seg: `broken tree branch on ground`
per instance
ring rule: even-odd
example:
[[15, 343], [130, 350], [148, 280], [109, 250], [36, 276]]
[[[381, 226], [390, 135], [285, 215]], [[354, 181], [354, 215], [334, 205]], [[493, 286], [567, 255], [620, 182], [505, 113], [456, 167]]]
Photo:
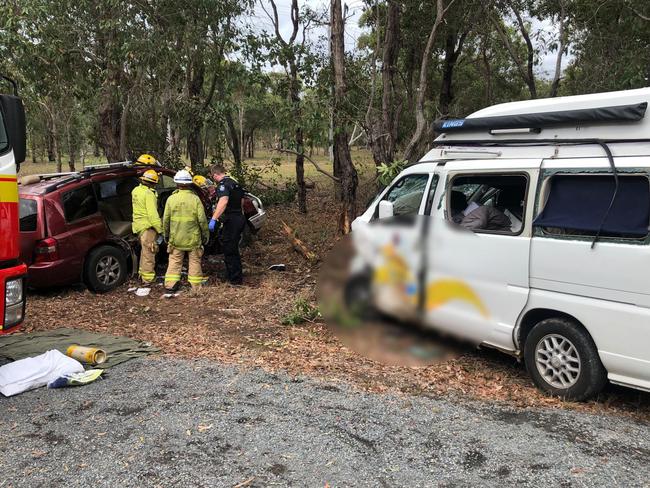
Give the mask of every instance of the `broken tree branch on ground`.
[[289, 239], [294, 249], [302, 255], [306, 259], [313, 264], [319, 260], [316, 254], [308, 249], [308, 247], [295, 235], [295, 231], [287, 224], [283, 220], [282, 223], [283, 230]]

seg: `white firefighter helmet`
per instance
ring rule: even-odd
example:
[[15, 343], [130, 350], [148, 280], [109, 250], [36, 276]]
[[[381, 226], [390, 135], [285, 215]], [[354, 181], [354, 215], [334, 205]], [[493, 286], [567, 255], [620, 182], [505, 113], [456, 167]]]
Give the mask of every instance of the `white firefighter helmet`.
[[192, 177], [188, 171], [186, 170], [180, 170], [175, 174], [174, 178], [174, 182], [178, 185], [191, 185], [193, 181]]

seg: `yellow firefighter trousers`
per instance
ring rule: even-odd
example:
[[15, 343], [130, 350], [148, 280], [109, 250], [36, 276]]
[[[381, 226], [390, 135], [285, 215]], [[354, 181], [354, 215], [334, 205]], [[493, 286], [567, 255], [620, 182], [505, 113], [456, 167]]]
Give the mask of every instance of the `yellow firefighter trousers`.
[[141, 250], [140, 254], [139, 273], [140, 277], [145, 284], [151, 284], [155, 279], [155, 260], [158, 247], [156, 241], [158, 234], [152, 227], [141, 232], [140, 236]]
[[188, 251], [184, 251], [168, 246], [169, 258], [169, 262], [165, 277], [165, 288], [172, 289], [181, 278], [181, 271], [185, 255], [188, 254], [188, 280], [192, 288], [196, 290], [200, 289], [204, 279], [202, 271], [201, 260], [203, 253], [202, 247]]

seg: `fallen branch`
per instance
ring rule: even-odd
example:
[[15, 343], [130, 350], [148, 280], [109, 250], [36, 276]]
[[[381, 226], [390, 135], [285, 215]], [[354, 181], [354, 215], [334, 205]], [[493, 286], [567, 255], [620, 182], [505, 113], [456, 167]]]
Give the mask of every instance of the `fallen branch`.
[[292, 154], [298, 156], [303, 156], [307, 160], [315, 167], [317, 171], [325, 175], [334, 181], [340, 182], [340, 179], [323, 169], [311, 158], [307, 155], [303, 153], [299, 153], [295, 151], [287, 149], [283, 149], [275, 148], [274, 150], [278, 152], [288, 154]]
[[296, 236], [294, 230], [283, 221], [282, 222], [283, 230], [289, 239], [294, 249], [299, 253], [307, 260], [312, 263], [318, 262], [318, 258], [316, 254], [308, 249], [306, 245], [299, 239]]

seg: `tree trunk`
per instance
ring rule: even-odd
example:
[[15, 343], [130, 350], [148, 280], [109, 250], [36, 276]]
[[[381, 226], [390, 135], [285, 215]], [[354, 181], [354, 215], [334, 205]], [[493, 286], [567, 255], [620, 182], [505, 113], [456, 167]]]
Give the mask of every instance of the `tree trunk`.
[[53, 128], [53, 123], [50, 117], [48, 115], [46, 140], [47, 144], [47, 156], [48, 162], [52, 163], [56, 161], [56, 135]]
[[61, 174], [62, 170], [62, 160], [61, 153], [57, 139], [55, 137], [55, 149], [57, 157], [56, 162], [56, 172]]
[[356, 192], [358, 184], [358, 175], [351, 158], [347, 132], [345, 128], [344, 105], [346, 98], [344, 28], [344, 23], [340, 0], [331, 0], [331, 59], [334, 82], [334, 96], [333, 115], [335, 131], [333, 145], [333, 152], [335, 167], [338, 166], [339, 172], [342, 205], [338, 228], [340, 233], [345, 234], [350, 233], [352, 220], [356, 217]]
[[125, 162], [128, 158], [127, 149], [127, 131], [128, 115], [131, 98], [130, 93], [127, 93], [126, 97], [126, 101], [123, 107], [120, 119], [119, 142], [119, 146], [120, 160]]
[[226, 111], [225, 117], [227, 125], [228, 131], [227, 143], [232, 154], [235, 167], [235, 174], [241, 174], [242, 170], [241, 150], [239, 143], [239, 137], [236, 126], [234, 120], [230, 111]]
[[52, 151], [56, 158], [56, 172], [59, 173], [62, 171], [62, 161], [58, 138], [57, 135], [57, 129], [56, 120], [53, 116], [50, 119], [52, 139]]
[[187, 138], [187, 152], [191, 163], [191, 167], [194, 171], [202, 168], [204, 159], [202, 139], [201, 129], [202, 124], [194, 115]]
[[424, 104], [426, 96], [428, 84], [428, 67], [434, 43], [438, 29], [446, 12], [444, 7], [443, 0], [437, 0], [436, 7], [436, 17], [427, 41], [422, 57], [419, 76], [419, 82], [415, 106], [416, 128], [404, 152], [404, 159], [410, 162], [417, 160], [419, 155], [418, 153], [427, 123], [426, 117], [424, 111]]
[[298, 207], [300, 213], [305, 214], [307, 213], [306, 195], [306, 187], [304, 175], [304, 158], [303, 153], [304, 149], [303, 142], [303, 133], [301, 127], [297, 127], [295, 134], [296, 152], [298, 153], [295, 160], [296, 178], [297, 187]]
[[250, 158], [254, 158], [255, 147], [254, 130], [250, 130], [249, 140], [249, 144], [248, 157]]
[[68, 162], [69, 166], [69, 170], [72, 172], [76, 171], [75, 167], [76, 163], [76, 153], [74, 145], [69, 126], [69, 120], [66, 129], [68, 152], [69, 159]]
[[290, 71], [290, 94], [292, 105], [293, 116], [297, 126], [294, 133], [295, 139], [294, 139], [296, 155], [295, 162], [297, 192], [298, 208], [300, 213], [307, 214], [306, 189], [304, 175], [304, 140], [302, 126], [301, 128], [302, 113], [298, 67], [293, 59], [289, 61]]
[[485, 71], [485, 106], [488, 106], [492, 104], [492, 71], [489, 58], [487, 54], [487, 49], [484, 43], [481, 50], [481, 56], [483, 64]]
[[395, 159], [395, 154], [397, 137], [398, 117], [395, 100], [395, 76], [397, 72], [397, 59], [399, 54], [400, 22], [400, 4], [394, 0], [388, 1], [388, 7], [382, 63], [382, 134], [385, 134], [384, 155], [384, 163], [389, 164]]
[[561, 78], [562, 65], [562, 61], [566, 40], [566, 31], [565, 27], [566, 19], [566, 5], [564, 0], [559, 1], [560, 6], [559, 23], [560, 21], [559, 30], [558, 51], [556, 59], [555, 70], [554, 77], [551, 86], [549, 97], [556, 97], [558, 92]]
[[520, 13], [516, 8], [512, 7], [513, 12], [517, 21], [519, 28], [526, 45], [527, 51], [526, 75], [524, 79], [528, 86], [531, 97], [533, 99], [537, 98], [536, 86], [534, 72], [534, 59], [535, 51], [527, 29]]
[[30, 146], [32, 159], [32, 163], [37, 164], [39, 163], [37, 150], [36, 137], [33, 130], [29, 133]]
[[203, 122], [203, 103], [201, 98], [205, 76], [205, 67], [202, 49], [196, 47], [191, 56], [191, 60], [190, 65], [187, 70], [186, 83], [187, 96], [192, 106], [188, 123], [187, 150], [191, 165], [192, 170], [197, 170], [203, 167], [204, 158], [202, 138]]
[[439, 101], [439, 111], [442, 118], [448, 118], [450, 113], [450, 107], [454, 100], [453, 83], [453, 76], [455, 67], [462, 50], [468, 32], [463, 32], [459, 37], [456, 32], [452, 30], [446, 37], [445, 46], [445, 55], [441, 87]]
[[120, 106], [118, 98], [118, 88], [120, 75], [118, 66], [110, 66], [108, 70], [107, 78], [102, 85], [100, 92], [100, 98], [98, 114], [99, 116], [99, 128], [100, 142], [109, 163], [113, 163], [120, 160], [120, 127], [121, 115]]
[[246, 156], [245, 149], [246, 146], [244, 138], [244, 120], [245, 110], [243, 104], [238, 106], [239, 137], [240, 155], [240, 160], [243, 162]]

